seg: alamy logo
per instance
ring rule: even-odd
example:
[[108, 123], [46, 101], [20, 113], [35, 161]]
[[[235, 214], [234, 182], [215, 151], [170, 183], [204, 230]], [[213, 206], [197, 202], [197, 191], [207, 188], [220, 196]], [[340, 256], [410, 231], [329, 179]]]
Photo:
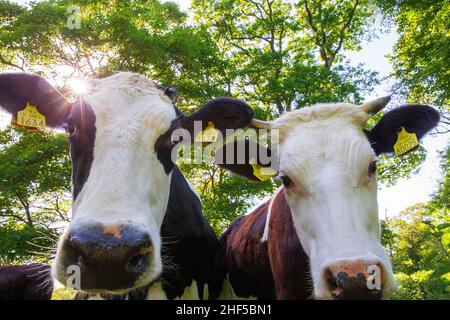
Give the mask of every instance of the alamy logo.
[[66, 13], [70, 14], [70, 15], [67, 20], [66, 23], [67, 28], [71, 30], [76, 29], [81, 29], [81, 25], [80, 8], [76, 6], [69, 6], [67, 9]]
[[81, 271], [79, 266], [75, 265], [71, 265], [67, 268], [66, 273], [69, 275], [67, 279], [66, 284], [67, 287], [72, 289], [79, 290], [81, 289]]
[[377, 265], [370, 265], [367, 269], [368, 276], [367, 281], [367, 288], [371, 290], [381, 290], [381, 271], [379, 266]]

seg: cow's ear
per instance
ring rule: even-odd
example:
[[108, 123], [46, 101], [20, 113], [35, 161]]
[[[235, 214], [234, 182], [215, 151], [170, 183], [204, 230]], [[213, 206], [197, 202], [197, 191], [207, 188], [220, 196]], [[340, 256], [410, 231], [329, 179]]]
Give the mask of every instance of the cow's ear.
[[66, 100], [50, 83], [38, 75], [23, 73], [5, 73], [0, 75], [0, 107], [12, 114], [14, 120], [16, 120], [18, 112], [25, 109], [27, 105], [35, 106], [39, 113], [46, 117], [46, 124], [51, 127], [59, 126], [67, 117], [70, 112], [71, 107], [71, 103]]
[[251, 140], [233, 139], [233, 141], [226, 143], [216, 150], [215, 157], [215, 163], [220, 167], [253, 181], [265, 181], [277, 175], [277, 167], [278, 160], [274, 158], [275, 154], [271, 149]]
[[250, 123], [253, 117], [253, 111], [247, 103], [241, 100], [227, 97], [221, 97], [209, 101], [196, 111], [190, 115], [181, 117], [180, 119], [182, 127], [190, 132], [192, 137], [194, 138], [194, 123], [196, 122], [201, 123], [201, 129], [204, 130], [209, 126], [213, 125], [215, 129], [220, 130], [225, 137], [226, 129], [237, 129], [247, 127]]
[[411, 134], [415, 134], [417, 139], [421, 139], [424, 135], [438, 124], [440, 117], [438, 111], [429, 106], [423, 105], [403, 105], [386, 113], [381, 119], [370, 131], [366, 131], [366, 134], [376, 154], [390, 153], [394, 152], [394, 146], [397, 142], [400, 132], [405, 131]]

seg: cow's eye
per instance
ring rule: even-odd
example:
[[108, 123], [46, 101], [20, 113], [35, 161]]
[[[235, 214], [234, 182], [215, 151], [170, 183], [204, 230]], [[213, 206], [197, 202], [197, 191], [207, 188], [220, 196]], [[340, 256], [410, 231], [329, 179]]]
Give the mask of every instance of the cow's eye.
[[281, 176], [280, 178], [285, 188], [289, 188], [293, 186], [294, 185], [292, 181], [289, 177], [285, 176]]
[[377, 170], [377, 161], [372, 161], [369, 166], [368, 170], [369, 176], [374, 176], [372, 175], [376, 174]]
[[77, 132], [77, 128], [75, 124], [71, 121], [67, 123], [65, 127], [67, 133], [69, 137], [71, 137], [75, 136]]

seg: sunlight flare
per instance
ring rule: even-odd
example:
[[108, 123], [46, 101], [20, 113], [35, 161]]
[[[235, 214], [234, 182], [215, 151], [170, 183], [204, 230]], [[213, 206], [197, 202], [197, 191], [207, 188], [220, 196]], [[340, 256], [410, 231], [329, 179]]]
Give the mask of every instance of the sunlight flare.
[[68, 84], [71, 89], [71, 91], [77, 95], [81, 95], [87, 92], [88, 91], [88, 87], [87, 83], [83, 80], [81, 79], [73, 78], [68, 81]]

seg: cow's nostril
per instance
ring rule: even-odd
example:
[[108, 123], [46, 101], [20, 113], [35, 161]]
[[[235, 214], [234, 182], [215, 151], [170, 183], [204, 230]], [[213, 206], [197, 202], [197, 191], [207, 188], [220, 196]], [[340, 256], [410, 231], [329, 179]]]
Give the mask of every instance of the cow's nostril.
[[128, 261], [125, 266], [125, 269], [129, 272], [137, 274], [142, 273], [145, 268], [149, 265], [151, 257], [151, 252], [150, 250], [146, 252], [143, 252], [145, 253], [140, 252], [131, 256], [131, 257]]
[[[351, 261], [353, 262], [339, 263], [335, 264], [326, 269], [324, 273], [324, 279], [326, 283], [328, 291], [334, 299], [379, 299], [382, 295], [382, 282], [378, 279], [380, 283], [378, 287], [372, 286], [371, 284], [372, 278], [370, 277], [372, 273], [368, 272], [369, 267], [373, 266], [363, 261]], [[379, 265], [372, 265], [379, 268], [380, 269]]]
[[326, 269], [324, 273], [324, 279], [325, 279], [329, 290], [332, 291], [336, 289], [337, 287], [337, 279], [333, 274], [330, 269]]

